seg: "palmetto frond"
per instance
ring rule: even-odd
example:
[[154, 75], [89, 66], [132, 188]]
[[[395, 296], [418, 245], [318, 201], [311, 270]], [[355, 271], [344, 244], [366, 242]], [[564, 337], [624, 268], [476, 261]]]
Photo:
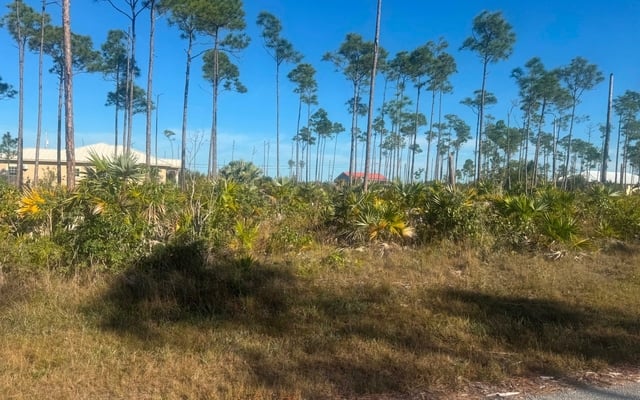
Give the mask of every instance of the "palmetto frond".
[[555, 215], [545, 214], [542, 220], [542, 232], [551, 239], [564, 243], [569, 243], [575, 239], [579, 232], [579, 225], [576, 219], [572, 217], [561, 215]]
[[20, 199], [19, 207], [17, 212], [20, 217], [30, 216], [34, 216], [38, 215], [41, 211], [42, 206], [45, 204], [45, 199], [41, 195], [38, 190], [31, 188], [26, 188], [23, 195]]
[[114, 157], [105, 157], [94, 152], [89, 155], [90, 166], [86, 168], [85, 173], [86, 179], [90, 180], [115, 183], [136, 183], [142, 180], [144, 176], [142, 165], [138, 163], [137, 159], [130, 153], [124, 153]]
[[372, 197], [370, 202], [364, 204], [364, 206], [358, 214], [356, 225], [366, 231], [367, 237], [369, 241], [392, 239], [393, 238], [410, 238], [414, 236], [414, 229], [408, 226], [404, 211], [396, 206], [391, 202], [382, 199], [378, 197]]
[[514, 218], [517, 220], [524, 222], [528, 222], [548, 209], [548, 204], [544, 200], [523, 195], [516, 196], [507, 196], [502, 199], [499, 205], [499, 208], [505, 216]]

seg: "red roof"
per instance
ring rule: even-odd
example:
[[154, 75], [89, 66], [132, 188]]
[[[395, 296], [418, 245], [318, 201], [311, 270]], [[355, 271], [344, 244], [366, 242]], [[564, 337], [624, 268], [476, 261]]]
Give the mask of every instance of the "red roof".
[[[373, 173], [369, 173], [368, 178], [369, 180], [374, 181], [385, 181], [387, 180], [385, 176], [381, 174]], [[363, 179], [364, 177], [364, 172], [355, 172], [351, 175], [353, 179]], [[343, 176], [348, 179], [350, 175], [349, 172], [343, 172], [335, 179], [339, 179], [342, 175]]]

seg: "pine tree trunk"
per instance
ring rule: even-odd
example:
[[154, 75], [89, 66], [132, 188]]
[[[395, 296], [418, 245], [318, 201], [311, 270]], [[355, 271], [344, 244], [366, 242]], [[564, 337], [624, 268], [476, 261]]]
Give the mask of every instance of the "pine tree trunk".
[[365, 193], [368, 189], [368, 183], [371, 165], [370, 157], [371, 151], [371, 132], [373, 123], [374, 103], [375, 80], [377, 72], [379, 49], [380, 24], [382, 0], [378, 0], [377, 5], [377, 13], [374, 44], [374, 57], [370, 80], [369, 100], [367, 122], [364, 169], [364, 177], [363, 186]]
[[64, 72], [60, 71], [58, 86], [58, 96], [57, 117], [57, 121], [56, 160], [56, 173], [57, 183], [60, 187], [62, 183], [62, 166], [61, 158], [62, 136], [62, 110], [63, 104], [64, 82], [64, 78], [63, 73]]
[[438, 135], [436, 143], [436, 152], [435, 169], [434, 174], [437, 174], [436, 181], [442, 180], [442, 173], [443, 163], [441, 150], [442, 146], [442, 98], [443, 94], [442, 90], [439, 90], [438, 111]]
[[[306, 169], [306, 182], [309, 182], [309, 152], [311, 144], [311, 137], [309, 137], [307, 144], [307, 150], [305, 167]], [[310, 135], [311, 132], [309, 128], [311, 123], [310, 119], [311, 117], [311, 102], [307, 103], [307, 119], [306, 126]]]
[[523, 167], [522, 169], [524, 173], [525, 193], [528, 193], [529, 184], [528, 173], [528, 152], [529, 140], [531, 125], [531, 111], [529, 110], [526, 116], [525, 126], [524, 145], [523, 155], [524, 159]]
[[538, 163], [540, 147], [541, 143], [542, 127], [544, 119], [544, 115], [546, 106], [546, 99], [543, 99], [540, 115], [540, 120], [538, 124], [538, 129], [536, 141], [536, 145], [534, 155], [534, 164], [532, 182], [532, 188], [535, 188], [537, 184], [538, 167]]
[[39, 168], [40, 148], [42, 128], [42, 105], [43, 83], [43, 65], [44, 29], [46, 0], [42, 0], [40, 36], [38, 70], [38, 99], [37, 122], [35, 157], [34, 170], [34, 186], [38, 186], [39, 174]]
[[181, 156], [180, 179], [180, 184], [183, 189], [186, 187], [186, 155], [187, 133], [187, 123], [188, 99], [190, 76], [190, 68], [192, 59], [191, 56], [193, 41], [193, 34], [189, 32], [188, 37], [187, 60], [186, 65], [183, 104], [183, 113], [181, 133]]
[[552, 170], [552, 178], [554, 189], [557, 184], [557, 170], [556, 172], [557, 167], [556, 162], [557, 164], [557, 153], [558, 139], [560, 128], [559, 123], [556, 127], [557, 122], [557, 118], [554, 118], [553, 131], [553, 147]]
[[295, 145], [295, 180], [297, 183], [300, 179], [300, 161], [299, 156], [300, 150], [299, 146], [300, 140], [300, 123], [301, 119], [302, 99], [302, 94], [300, 94], [298, 111], [297, 120], [296, 130]]
[[606, 181], [607, 171], [607, 167], [609, 155], [609, 145], [611, 133], [611, 115], [613, 100], [613, 83], [614, 75], [610, 73], [609, 88], [609, 92], [607, 112], [607, 117], [605, 130], [605, 134], [603, 146], [603, 154], [601, 167], [601, 171], [600, 182], [604, 184]]
[[324, 138], [325, 137], [318, 132], [317, 133], [316, 151], [315, 170], [315, 178], [316, 182], [320, 181], [321, 173], [321, 161], [322, 147]]
[[128, 98], [127, 128], [128, 129], [127, 136], [127, 154], [131, 151], [132, 140], [132, 136], [133, 128], [132, 130], [134, 103], [134, 89], [135, 85], [134, 78], [135, 57], [136, 45], [136, 20], [135, 16], [131, 18], [131, 59], [132, 61], [129, 68], [130, 70], [129, 76], [130, 82]]
[[332, 162], [331, 169], [331, 174], [330, 174], [332, 177], [335, 176], [335, 163], [337, 151], [338, 134], [337, 136], [337, 133], [335, 138], [334, 145], [334, 149]]
[[119, 114], [119, 102], [117, 96], [120, 90], [120, 64], [116, 68], [116, 98], [115, 105], [114, 128], [114, 157], [117, 157], [118, 149], [118, 138], [119, 118], [118, 120]]
[[150, 23], [149, 46], [149, 57], [147, 77], [146, 116], [146, 137], [145, 160], [148, 169], [151, 165], [151, 145], [152, 107], [152, 89], [153, 79], [155, 32], [155, 0], [151, 0], [148, 5], [150, 12]]
[[627, 182], [626, 181], [626, 174], [628, 163], [628, 152], [630, 144], [630, 140], [628, 132], [625, 132], [624, 142], [623, 147], [622, 161], [620, 170], [621, 178], [621, 182], [624, 186]]
[[322, 183], [323, 179], [325, 166], [326, 154], [326, 147], [327, 137], [325, 136], [322, 141], [321, 159], [320, 168], [320, 180]]
[[621, 117], [619, 120], [617, 136], [616, 151], [615, 167], [616, 175], [616, 179], [615, 183], [622, 183], [622, 180], [620, 175], [620, 179], [618, 179], [619, 165], [620, 150], [621, 130]]
[[26, 41], [22, 34], [21, 28], [20, 11], [22, 2], [16, 2], [17, 24], [17, 33], [19, 57], [19, 96], [18, 125], [17, 158], [16, 183], [19, 188], [21, 188], [23, 184], [23, 155], [24, 133], [23, 129], [24, 105], [24, 54], [26, 45]]
[[411, 157], [410, 172], [410, 181], [412, 184], [414, 180], [415, 162], [416, 147], [417, 141], [418, 126], [419, 106], [421, 90], [421, 85], [422, 84], [418, 83], [416, 98], [416, 105], [414, 121], [414, 130], [411, 144], [413, 149]]
[[477, 159], [476, 174], [475, 183], [478, 184], [482, 177], [481, 159], [482, 161], [482, 140], [484, 121], [485, 92], [487, 72], [487, 68], [488, 60], [485, 59], [483, 66], [483, 73], [481, 91], [481, 102], [479, 110], [479, 123], [478, 127], [477, 148]]
[[378, 154], [378, 164], [377, 173], [380, 174], [382, 173], [382, 149], [384, 130], [384, 111], [386, 100], [386, 93], [388, 80], [385, 77], [385, 83], [383, 88], [382, 103], [381, 111], [382, 127], [382, 131], [380, 132], [380, 136]]
[[355, 158], [356, 154], [355, 143], [357, 124], [357, 105], [359, 94], [359, 87], [357, 83], [358, 82], [354, 82], [354, 94], [353, 99], [354, 103], [352, 108], [352, 124], [351, 128], [350, 149], [349, 172], [349, 185], [351, 186], [353, 183], [353, 175], [356, 171], [355, 170]]
[[279, 84], [279, 72], [280, 64], [276, 61], [276, 178], [279, 179], [280, 177], [280, 107]]
[[[129, 120], [128, 116], [129, 114], [129, 98], [130, 88], [132, 84], [132, 80], [130, 79], [130, 75], [131, 64], [132, 60], [129, 54], [127, 54], [127, 67], [125, 73], [125, 92], [123, 108], [123, 123], [122, 138], [123, 154], [130, 152], [128, 148], [128, 143], [130, 142], [129, 137], [130, 132], [128, 128], [128, 124]], [[116, 101], [119, 101], [119, 95], [118, 95]], [[130, 36], [128, 36], [128, 40], [130, 40]], [[128, 44], [128, 50], [130, 47]]]
[[75, 152], [74, 135], [73, 92], [72, 58], [71, 37], [70, 0], [63, 0], [63, 16], [64, 54], [65, 63], [64, 70], [65, 106], [65, 131], [66, 145], [67, 167], [67, 190], [73, 190], [75, 186]]
[[567, 190], [567, 183], [569, 175], [569, 162], [571, 154], [572, 137], [574, 121], [575, 119], [576, 100], [574, 99], [573, 103], [572, 108], [568, 138], [566, 157], [565, 164], [565, 169], [564, 173], [565, 175], [563, 183], [563, 189]]
[[431, 146], [433, 133], [433, 123], [435, 108], [435, 98], [436, 94], [435, 90], [432, 90], [432, 101], [430, 115], [430, 126], [427, 139], [426, 163], [425, 166], [425, 182], [427, 182], [428, 178], [430, 163]]
[[217, 157], [218, 150], [217, 149], [217, 123], [218, 101], [218, 94], [220, 78], [219, 75], [219, 62], [218, 33], [216, 30], [214, 42], [214, 68], [213, 91], [213, 99], [212, 124], [210, 142], [209, 173], [209, 178], [214, 178], [217, 174], [217, 166], [218, 162]]

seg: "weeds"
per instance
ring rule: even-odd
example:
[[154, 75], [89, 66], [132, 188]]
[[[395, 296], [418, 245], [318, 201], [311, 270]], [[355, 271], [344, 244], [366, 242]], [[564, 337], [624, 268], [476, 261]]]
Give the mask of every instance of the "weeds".
[[135, 165], [127, 161], [120, 169], [99, 168], [110, 178], [88, 177], [75, 193], [45, 189], [22, 193], [0, 185], [0, 312], [0, 358], [0, 393], [17, 398], [282, 398], [437, 397], [441, 393], [467, 390], [473, 381], [496, 383], [537, 374], [564, 376], [578, 371], [638, 364], [640, 351], [640, 271], [636, 239], [640, 236], [640, 195], [624, 195], [600, 188], [574, 194], [547, 187], [529, 195], [492, 193], [488, 185], [476, 190], [421, 184], [372, 187], [369, 192], [257, 180], [247, 182], [195, 179], [184, 193], [172, 186], [135, 182]]
[[[112, 397], [163, 398], [326, 398], [411, 397], [427, 393], [430, 398], [470, 389], [469, 382], [501, 383], [515, 377], [550, 375], [560, 378], [581, 371], [620, 367], [640, 363], [640, 300], [637, 295], [640, 289], [638, 249], [608, 251], [577, 260], [569, 256], [556, 261], [525, 255], [497, 253], [483, 258], [452, 243], [440, 250], [396, 250], [381, 258], [373, 252], [328, 248], [290, 258], [287, 263], [267, 258], [225, 257], [209, 253], [204, 242], [176, 242], [137, 262], [120, 275], [100, 275], [70, 281], [55, 274], [9, 272], [0, 290], [1, 338], [0, 391], [10, 397], [89, 398]], [[313, 273], [298, 273], [313, 264]]]

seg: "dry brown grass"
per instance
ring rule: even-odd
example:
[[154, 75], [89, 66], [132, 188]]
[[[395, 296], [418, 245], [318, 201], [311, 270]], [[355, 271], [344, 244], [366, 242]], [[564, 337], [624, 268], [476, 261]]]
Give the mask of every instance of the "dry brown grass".
[[249, 260], [207, 259], [198, 246], [175, 247], [160, 253], [119, 276], [100, 276], [80, 281], [43, 273], [6, 273], [0, 294], [0, 391], [4, 398], [99, 399], [199, 399], [404, 398], [451, 398], [481, 382], [496, 385], [518, 378], [545, 375], [564, 377], [581, 371], [640, 364], [640, 248], [621, 247], [610, 251], [551, 261], [542, 255], [485, 254], [446, 244], [426, 249], [371, 248], [360, 251], [317, 246], [295, 255]]

